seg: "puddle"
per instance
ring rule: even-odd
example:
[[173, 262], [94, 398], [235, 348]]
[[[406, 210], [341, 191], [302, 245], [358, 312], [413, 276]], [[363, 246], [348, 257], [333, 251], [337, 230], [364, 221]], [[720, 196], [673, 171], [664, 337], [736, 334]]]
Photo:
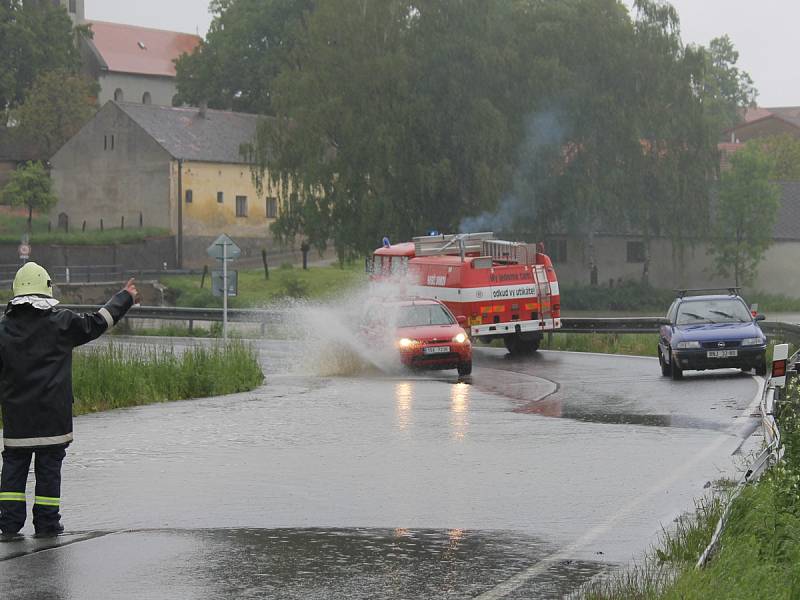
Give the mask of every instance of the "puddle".
[[[64, 547], [57, 552], [31, 556], [24, 561], [10, 560], [0, 564], [0, 585], [29, 599], [49, 589], [61, 589], [60, 598], [140, 598], [161, 597], [167, 588], [173, 597], [216, 599], [278, 597], [289, 600], [468, 598], [488, 592], [556, 551], [538, 538], [510, 532], [486, 532], [457, 529], [355, 529], [262, 529], [162, 530], [123, 532], [89, 542]], [[561, 598], [609, 566], [602, 563], [567, 560], [555, 563], [505, 598]], [[26, 591], [11, 585], [12, 581], [26, 581]]]

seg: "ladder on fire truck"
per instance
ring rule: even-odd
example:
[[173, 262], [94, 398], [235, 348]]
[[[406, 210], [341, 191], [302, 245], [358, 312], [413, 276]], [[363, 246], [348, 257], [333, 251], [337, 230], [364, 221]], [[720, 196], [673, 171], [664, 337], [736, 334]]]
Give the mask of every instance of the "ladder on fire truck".
[[482, 241], [494, 239], [494, 235], [491, 231], [481, 233], [459, 234], [444, 234], [429, 236], [420, 236], [412, 238], [415, 245], [415, 256], [459, 255], [463, 257], [467, 254], [479, 254], [482, 250]]
[[491, 240], [484, 240], [482, 244], [482, 256], [491, 257], [494, 261], [499, 263], [532, 265], [534, 263], [535, 249], [531, 245], [518, 242], [513, 242], [493, 239]]
[[463, 257], [469, 255], [492, 258], [494, 262], [509, 264], [523, 264], [532, 265], [535, 254], [535, 249], [532, 245], [495, 239], [493, 232], [482, 232], [480, 233], [458, 234], [445, 234], [430, 236], [421, 236], [413, 238], [416, 256], [430, 256], [451, 255]]

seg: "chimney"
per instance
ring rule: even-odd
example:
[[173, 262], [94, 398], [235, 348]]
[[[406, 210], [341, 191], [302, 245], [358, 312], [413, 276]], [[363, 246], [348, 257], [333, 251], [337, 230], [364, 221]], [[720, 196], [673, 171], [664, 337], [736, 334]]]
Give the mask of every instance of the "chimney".
[[206, 101], [205, 99], [200, 102], [199, 107], [198, 114], [199, 118], [206, 118], [206, 117], [208, 106], [207, 99]]

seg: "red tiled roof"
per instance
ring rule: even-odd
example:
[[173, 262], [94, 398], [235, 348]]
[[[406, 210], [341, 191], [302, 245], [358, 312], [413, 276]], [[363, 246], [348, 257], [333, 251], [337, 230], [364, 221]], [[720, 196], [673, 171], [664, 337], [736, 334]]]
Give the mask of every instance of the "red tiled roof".
[[772, 113], [771, 109], [762, 107], [749, 107], [744, 109], [743, 114], [743, 123], [748, 123], [752, 121], [759, 120], [766, 117], [770, 116]]
[[107, 67], [109, 71], [149, 75], [174, 77], [176, 73], [173, 61], [184, 53], [191, 53], [202, 39], [195, 35], [106, 22], [92, 21], [90, 24], [94, 35], [92, 41]]

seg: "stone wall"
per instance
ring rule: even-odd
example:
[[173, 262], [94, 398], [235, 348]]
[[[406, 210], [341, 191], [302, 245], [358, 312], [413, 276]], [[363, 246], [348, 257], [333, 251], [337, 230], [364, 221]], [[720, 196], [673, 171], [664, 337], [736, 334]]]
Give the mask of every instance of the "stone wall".
[[[161, 270], [166, 261], [168, 268], [175, 269], [175, 239], [171, 236], [156, 238], [150, 238], [134, 243], [94, 246], [72, 245], [36, 245], [32, 247], [30, 260], [37, 262], [49, 269], [68, 266], [107, 265], [120, 265], [123, 270], [131, 271], [140, 270]], [[0, 244], [0, 264], [11, 265], [20, 263], [17, 244]]]

